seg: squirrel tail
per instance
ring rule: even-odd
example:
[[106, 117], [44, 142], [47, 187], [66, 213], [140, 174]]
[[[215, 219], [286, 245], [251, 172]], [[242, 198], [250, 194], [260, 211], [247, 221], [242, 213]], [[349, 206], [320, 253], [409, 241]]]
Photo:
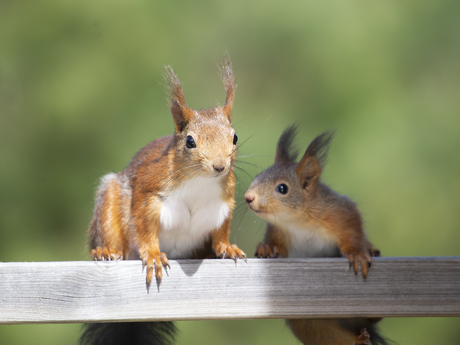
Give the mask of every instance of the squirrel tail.
[[174, 343], [174, 338], [177, 332], [177, 329], [173, 322], [147, 322], [117, 323], [99, 323], [85, 324], [83, 333], [79, 341], [79, 345], [135, 345], [139, 344], [152, 345], [170, 345]]

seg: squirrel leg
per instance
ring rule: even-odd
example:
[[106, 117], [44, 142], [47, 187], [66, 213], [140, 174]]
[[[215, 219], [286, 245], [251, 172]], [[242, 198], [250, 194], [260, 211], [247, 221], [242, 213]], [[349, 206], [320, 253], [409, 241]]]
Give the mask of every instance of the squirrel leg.
[[122, 182], [117, 174], [109, 174], [104, 177], [97, 194], [95, 211], [93, 217], [89, 230], [90, 236], [91, 257], [95, 260], [100, 261], [109, 261], [123, 259], [123, 253], [125, 248], [124, 232], [129, 214], [130, 198], [126, 197], [122, 191], [123, 187]]
[[229, 236], [230, 222], [230, 218], [227, 218], [224, 222], [221, 227], [212, 233], [212, 242], [213, 248], [218, 258], [228, 258], [233, 259], [236, 263], [237, 259], [242, 259], [247, 262], [246, 254], [234, 244], [230, 245], [228, 241]]
[[142, 200], [142, 202], [138, 202], [134, 204], [132, 209], [135, 226], [140, 257], [143, 263], [143, 268], [146, 268], [146, 283], [148, 288], [150, 286], [153, 276], [153, 272], [155, 269], [155, 275], [158, 287], [160, 285], [163, 275], [163, 269], [170, 268], [169, 262], [165, 253], [160, 252], [159, 234], [160, 228], [160, 217], [159, 210], [162, 210], [158, 203], [162, 203], [155, 196], [151, 196], [146, 203], [144, 197], [138, 197], [133, 200]]
[[167, 273], [166, 269], [170, 267], [166, 254], [160, 251], [158, 233], [159, 227], [159, 223], [158, 226], [153, 228], [157, 231], [146, 231], [141, 234], [139, 234], [141, 228], [138, 228], [138, 236], [143, 239], [138, 242], [140, 243], [139, 250], [140, 255], [143, 265], [143, 270], [146, 266], [146, 280], [147, 288], [149, 288], [153, 277], [153, 271], [155, 271], [155, 276], [158, 287], [161, 283], [163, 275], [163, 267]]

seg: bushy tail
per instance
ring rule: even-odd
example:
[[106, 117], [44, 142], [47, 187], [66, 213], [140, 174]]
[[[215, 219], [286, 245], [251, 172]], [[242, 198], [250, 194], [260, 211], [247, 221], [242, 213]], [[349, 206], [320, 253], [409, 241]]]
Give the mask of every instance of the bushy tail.
[[176, 327], [173, 322], [134, 322], [130, 323], [102, 323], [84, 324], [85, 329], [79, 341], [80, 345], [172, 345], [174, 342], [174, 338], [177, 331]]

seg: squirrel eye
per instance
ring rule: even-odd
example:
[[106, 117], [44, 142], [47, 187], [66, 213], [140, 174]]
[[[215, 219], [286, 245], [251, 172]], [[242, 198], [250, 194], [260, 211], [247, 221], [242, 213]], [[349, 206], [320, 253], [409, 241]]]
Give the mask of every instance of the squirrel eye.
[[281, 194], [287, 194], [288, 192], [288, 187], [287, 185], [283, 183], [284, 184], [280, 184], [276, 187], [276, 191], [280, 193]]
[[186, 147], [189, 148], [195, 148], [196, 146], [196, 144], [192, 136], [188, 135], [190, 136], [187, 136], [186, 141]]
[[238, 138], [236, 134], [234, 134], [233, 141], [233, 145], [237, 145], [236, 144], [238, 140]]

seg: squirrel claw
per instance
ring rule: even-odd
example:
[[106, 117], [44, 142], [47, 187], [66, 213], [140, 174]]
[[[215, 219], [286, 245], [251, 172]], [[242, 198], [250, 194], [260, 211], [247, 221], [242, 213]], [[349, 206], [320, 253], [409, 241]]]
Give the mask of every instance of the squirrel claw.
[[259, 243], [257, 248], [256, 250], [255, 257], [260, 258], [283, 258], [283, 257], [282, 253], [281, 255], [277, 246], [273, 246], [273, 249], [270, 245], [262, 243]]
[[163, 266], [168, 275], [167, 266], [170, 270], [169, 262], [165, 253], [160, 252], [153, 254], [146, 250], [142, 256], [142, 261], [143, 271], [145, 267], [147, 267], [146, 274], [146, 278], [147, 286], [150, 286], [153, 276], [153, 272], [155, 269], [155, 277], [158, 285], [160, 284], [163, 276]]
[[268, 258], [272, 257], [271, 248], [270, 246], [263, 243], [259, 243], [257, 247], [256, 251], [254, 255], [257, 258]]
[[112, 261], [121, 260], [123, 259], [123, 255], [122, 251], [116, 251], [112, 248], [103, 246], [105, 247], [97, 247], [94, 249], [92, 249], [90, 254], [94, 261]]
[[246, 254], [234, 244], [232, 245], [221, 244], [217, 251], [217, 257], [225, 259], [225, 258], [229, 258], [234, 260], [236, 264], [237, 260], [237, 259], [241, 259], [245, 261], [247, 264], [247, 261]]
[[365, 279], [366, 278], [367, 278], [369, 268], [371, 267], [372, 259], [368, 251], [355, 251], [353, 252], [343, 253], [343, 256], [347, 257], [349, 261], [349, 266], [352, 267], [353, 265], [353, 270], [357, 276], [358, 272], [359, 274], [359, 269], [361, 265], [361, 271]]
[[370, 335], [364, 327], [361, 331], [361, 333], [358, 337], [356, 343], [356, 345], [372, 345], [371, 341], [370, 340]]

